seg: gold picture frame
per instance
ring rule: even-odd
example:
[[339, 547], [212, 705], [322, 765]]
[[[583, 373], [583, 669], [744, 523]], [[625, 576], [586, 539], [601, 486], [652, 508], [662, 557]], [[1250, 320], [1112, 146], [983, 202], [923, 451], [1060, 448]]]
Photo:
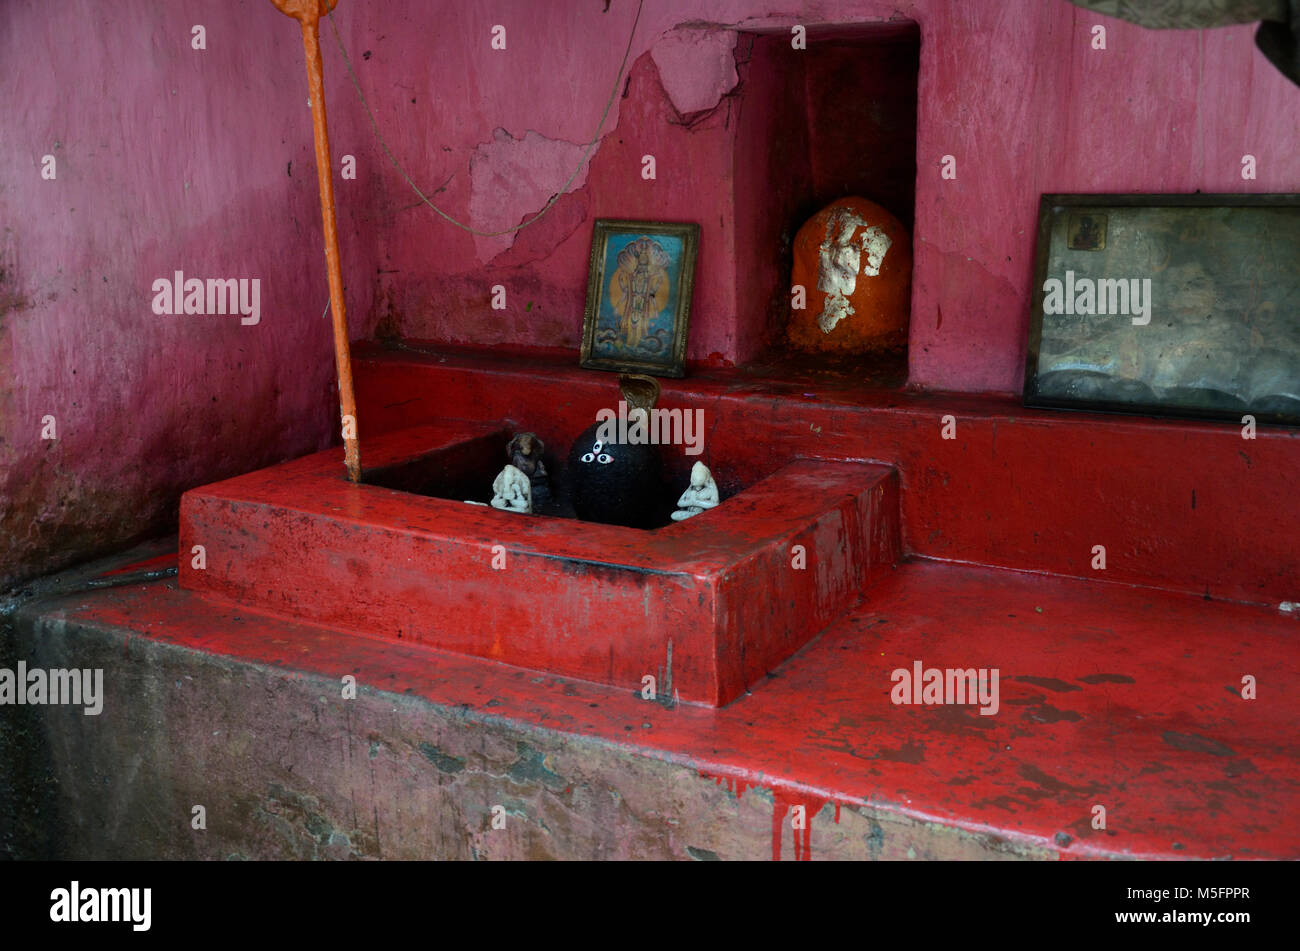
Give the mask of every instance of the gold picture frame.
[[700, 227], [698, 223], [597, 219], [594, 223], [580, 362], [586, 368], [680, 378], [684, 376], [686, 344]]

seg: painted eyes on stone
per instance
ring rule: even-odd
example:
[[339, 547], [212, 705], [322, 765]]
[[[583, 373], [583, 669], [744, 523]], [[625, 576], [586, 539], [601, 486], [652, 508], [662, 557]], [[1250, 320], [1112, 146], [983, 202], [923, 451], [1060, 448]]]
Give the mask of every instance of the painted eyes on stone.
[[590, 463], [594, 461], [604, 464], [609, 464], [613, 462], [613, 457], [607, 453], [600, 451], [604, 448], [602, 442], [598, 441], [594, 444], [592, 450], [581, 457], [581, 461], [585, 463]]

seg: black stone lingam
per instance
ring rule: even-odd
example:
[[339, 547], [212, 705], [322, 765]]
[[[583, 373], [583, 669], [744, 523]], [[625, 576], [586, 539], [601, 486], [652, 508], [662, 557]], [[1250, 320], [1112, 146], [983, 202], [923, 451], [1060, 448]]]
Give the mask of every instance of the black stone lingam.
[[[658, 447], [647, 442], [619, 441], [618, 422], [616, 418], [613, 422], [598, 422], [587, 428], [575, 441], [568, 456], [567, 467], [571, 489], [571, 500], [576, 516], [582, 520], [633, 527], [646, 527], [658, 517], [656, 493], [659, 467]], [[619, 381], [630, 427], [635, 413], [643, 411], [648, 415], [659, 395], [660, 387], [655, 378], [638, 375], [622, 375]]]

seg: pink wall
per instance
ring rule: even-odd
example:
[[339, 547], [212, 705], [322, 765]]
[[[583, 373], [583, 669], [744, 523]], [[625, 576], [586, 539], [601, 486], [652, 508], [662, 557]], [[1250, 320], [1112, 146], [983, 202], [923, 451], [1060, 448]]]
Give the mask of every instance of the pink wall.
[[[0, 270], [0, 582], [50, 568], [170, 522], [180, 489], [326, 445], [334, 431], [333, 378], [310, 130], [298, 29], [267, 3], [12, 1], [0, 5]], [[546, 218], [514, 239], [473, 238], [421, 207], [379, 150], [326, 26], [323, 39], [335, 154], [357, 156], [357, 180], [335, 178], [353, 338], [383, 330], [453, 343], [577, 347], [592, 219], [602, 217], [692, 218], [704, 225], [689, 356], [742, 360], [758, 349], [766, 318], [737, 296], [734, 254], [740, 202], [733, 192], [738, 87], [732, 30], [788, 32], [791, 23], [853, 23], [899, 15], [921, 25], [911, 382], [931, 388], [1014, 391], [1020, 384], [1037, 194], [1047, 191], [1285, 191], [1300, 187], [1300, 155], [1294, 147], [1300, 94], [1253, 50], [1252, 27], [1161, 35], [1110, 20], [1108, 51], [1088, 48], [1094, 16], [1059, 0], [811, 0], [796, 17], [775, 0], [651, 0], [637, 29], [625, 99], [617, 97], [592, 160]], [[451, 214], [492, 230], [534, 214], [571, 174], [609, 95], [635, 8], [629, 0], [596, 0], [341, 4], [337, 20], [386, 140], [409, 171]], [[242, 327], [236, 318], [153, 315], [151, 281], [179, 269], [191, 276], [259, 278], [261, 323]], [[1239, 180], [1242, 153], [1258, 156], [1258, 181]], [[941, 155], [957, 156], [958, 180], [939, 180]], [[508, 286], [508, 309], [487, 308], [494, 283]], [[507, 50], [489, 49], [492, 25], [507, 26]], [[657, 181], [640, 179], [641, 155], [657, 157]], [[191, 25], [205, 25], [207, 50], [190, 49]], [[57, 180], [40, 179], [42, 155], [57, 157]], [[55, 415], [59, 439], [41, 440], [41, 418]]]
[[[910, 3], [822, 0], [788, 16], [772, 0], [667, 0], [647, 5], [632, 48], [632, 82], [606, 122], [606, 134], [570, 193], [504, 253], [509, 239], [476, 239], [447, 226], [413, 201], [359, 124], [356, 148], [382, 182], [381, 222], [385, 294], [395, 326], [408, 336], [460, 343], [577, 347], [592, 220], [599, 216], [691, 218], [704, 226], [688, 357], [745, 360], [761, 345], [766, 321], [721, 255], [738, 242], [737, 223], [756, 216], [745, 204], [754, 200], [717, 153], [736, 149], [736, 117], [744, 134], [746, 92], [771, 85], [771, 77], [747, 77], [733, 90], [721, 64], [731, 30], [788, 33], [791, 24], [849, 24], [900, 16], [918, 22], [922, 37], [919, 91], [911, 383], [925, 388], [1017, 392], [1021, 384], [1038, 195], [1047, 191], [1287, 191], [1300, 187], [1300, 153], [1295, 149], [1300, 93], [1253, 48], [1253, 26], [1198, 32], [1158, 33], [1087, 13], [1061, 0], [914, 0]], [[622, 0], [604, 14], [594, 1], [540, 5], [504, 0], [485, 9], [470, 5], [400, 17], [361, 6], [339, 13], [350, 48], [376, 51], [359, 69], [363, 86], [382, 107], [389, 144], [422, 183], [447, 184], [438, 199], [456, 216], [480, 208], [477, 227], [505, 228], [535, 213], [573, 170], [562, 161], [540, 174], [542, 148], [566, 146], [575, 160], [601, 112], [636, 7]], [[487, 309], [489, 288], [499, 282], [511, 291], [507, 311]], [[508, 50], [492, 53], [487, 40], [494, 23], [507, 26]], [[648, 151], [658, 158], [658, 181], [641, 180], [639, 158]], [[1257, 181], [1240, 180], [1241, 156], [1248, 151], [1259, 159]], [[940, 160], [947, 153], [957, 157], [957, 180], [940, 180]], [[1091, 27], [1107, 26], [1107, 50], [1091, 49]], [[673, 102], [689, 108], [719, 102], [712, 114], [678, 115]], [[428, 110], [419, 107], [437, 92], [442, 103]], [[408, 68], [412, 60], [435, 64], [425, 71]]]
[[[188, 487], [327, 445], [334, 430], [333, 373], [319, 210], [300, 31], [269, 4], [18, 1], [0, 5], [0, 254], [0, 583], [56, 567], [174, 524], [179, 493]], [[190, 277], [259, 279], [260, 321], [250, 326], [231, 316], [160, 316], [152, 313], [152, 282], [179, 269]], [[365, 200], [345, 202], [341, 224], [352, 307], [362, 320], [369, 309], [375, 250], [358, 240], [355, 220]], [[206, 51], [191, 49], [192, 25], [206, 27]], [[42, 156], [54, 154], [56, 179], [41, 179]], [[55, 416], [57, 440], [41, 439], [44, 416]]]

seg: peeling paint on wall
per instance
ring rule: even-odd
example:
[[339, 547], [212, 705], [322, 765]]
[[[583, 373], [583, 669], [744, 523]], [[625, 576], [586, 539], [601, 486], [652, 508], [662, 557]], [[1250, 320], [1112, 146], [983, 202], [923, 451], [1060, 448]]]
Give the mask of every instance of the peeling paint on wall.
[[[503, 128], [494, 130], [492, 141], [475, 148], [470, 161], [470, 223], [476, 230], [497, 231], [515, 226], [538, 213], [578, 170], [565, 191], [580, 189], [586, 182], [589, 162], [582, 162], [585, 145], [551, 139], [531, 130], [517, 139]], [[490, 237], [475, 235], [475, 247], [479, 262], [484, 263], [514, 245], [515, 233]]]
[[651, 48], [651, 55], [659, 72], [660, 82], [674, 107], [680, 115], [687, 116], [716, 108], [724, 96], [736, 87], [738, 80], [734, 52], [737, 40], [737, 33], [733, 30], [681, 27], [668, 33]]

